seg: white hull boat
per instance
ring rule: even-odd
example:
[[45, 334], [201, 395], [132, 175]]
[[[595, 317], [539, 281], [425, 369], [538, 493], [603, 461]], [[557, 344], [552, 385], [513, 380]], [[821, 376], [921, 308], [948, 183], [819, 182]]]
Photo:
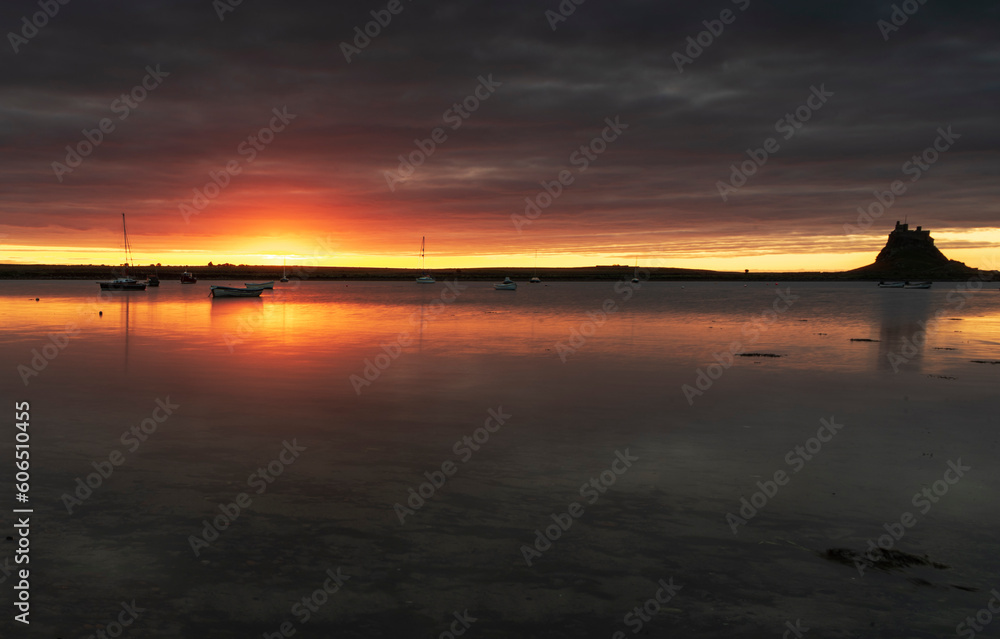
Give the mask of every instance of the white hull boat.
[[501, 283], [493, 285], [496, 290], [517, 290], [517, 284], [508, 277]]
[[245, 283], [246, 289], [251, 289], [272, 290], [274, 287], [274, 280], [269, 282], [259, 283]]
[[254, 289], [233, 287], [221, 286], [214, 286], [211, 287], [211, 296], [216, 297], [259, 297], [262, 293], [264, 289]]

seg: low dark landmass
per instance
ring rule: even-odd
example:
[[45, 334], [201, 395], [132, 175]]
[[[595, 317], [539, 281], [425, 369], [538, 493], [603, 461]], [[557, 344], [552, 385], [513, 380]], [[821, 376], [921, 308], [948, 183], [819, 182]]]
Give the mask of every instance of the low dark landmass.
[[[880, 273], [865, 273], [860, 270], [840, 272], [807, 272], [779, 273], [769, 272], [749, 273], [671, 268], [639, 269], [639, 279], [659, 281], [727, 281], [760, 282], [849, 281], [876, 281], [888, 278]], [[189, 271], [200, 280], [278, 281], [282, 274], [281, 267], [241, 265], [214, 265], [210, 266], [188, 266], [132, 267], [133, 276], [139, 280], [155, 273], [163, 282], [178, 281], [182, 272]], [[109, 265], [30, 265], [0, 264], [0, 280], [59, 279], [107, 280], [115, 277], [118, 267]], [[312, 280], [412, 280], [423, 273], [417, 269], [341, 267], [288, 268], [289, 279]], [[607, 281], [633, 278], [633, 266], [593, 266], [595, 267], [537, 269], [537, 274], [543, 281]], [[529, 267], [510, 268], [432, 269], [428, 272], [440, 281], [449, 279], [499, 281], [508, 276], [517, 281], [526, 282], [536, 271]], [[962, 270], [939, 272], [933, 278], [922, 272], [906, 277], [897, 274], [892, 279], [951, 281], [967, 280], [981, 271], [967, 268]], [[982, 271], [983, 279], [1000, 281], [1000, 274]]]

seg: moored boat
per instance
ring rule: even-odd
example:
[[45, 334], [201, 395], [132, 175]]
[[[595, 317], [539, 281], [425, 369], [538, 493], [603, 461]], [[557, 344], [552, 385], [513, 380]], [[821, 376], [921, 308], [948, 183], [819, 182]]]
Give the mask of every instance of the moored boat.
[[159, 277], [155, 274], [147, 277], [147, 285], [153, 287], [158, 287], [160, 283]]
[[180, 283], [196, 283], [197, 280], [193, 273], [185, 271], [181, 274], [180, 279]]
[[904, 288], [911, 289], [928, 289], [932, 287], [932, 282], [926, 281], [922, 282], [907, 282], [904, 284]]
[[255, 289], [221, 286], [214, 285], [210, 287], [212, 297], [259, 297], [262, 293], [264, 289]]
[[122, 212], [124, 242], [125, 250], [125, 262], [122, 269], [122, 274], [114, 280], [109, 281], [97, 282], [102, 290], [119, 291], [144, 291], [147, 285], [146, 282], [140, 282], [131, 277], [129, 273], [131, 258], [131, 251], [127, 233], [125, 214]]
[[127, 277], [119, 277], [112, 281], [98, 282], [101, 290], [124, 291], [145, 291], [147, 284], [144, 282], [139, 282], [134, 279]]
[[421, 268], [424, 272], [423, 275], [416, 278], [416, 282], [421, 283], [435, 283], [435, 279], [427, 273], [424, 265], [425, 263], [425, 237], [422, 237], [421, 250], [420, 249]]
[[504, 282], [493, 285], [496, 290], [517, 290], [517, 284], [509, 277], [505, 277]]
[[245, 283], [245, 287], [249, 289], [259, 289], [263, 290], [268, 289], [274, 289], [274, 281], [269, 282], [259, 283]]
[[883, 288], [903, 288], [906, 284], [903, 282], [891, 282], [881, 281], [878, 283], [878, 287]]

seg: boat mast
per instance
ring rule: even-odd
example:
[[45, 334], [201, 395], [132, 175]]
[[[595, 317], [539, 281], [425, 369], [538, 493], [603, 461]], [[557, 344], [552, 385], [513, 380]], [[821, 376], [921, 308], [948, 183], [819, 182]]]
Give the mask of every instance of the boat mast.
[[422, 236], [421, 250], [420, 254], [421, 258], [421, 270], [426, 271], [425, 264], [425, 236]]
[[125, 246], [125, 254], [126, 258], [125, 271], [126, 277], [129, 271], [131, 259], [131, 253], [130, 244], [128, 240], [127, 233], [126, 223], [125, 218], [125, 214], [123, 211], [122, 215], [123, 221], [123, 230]]

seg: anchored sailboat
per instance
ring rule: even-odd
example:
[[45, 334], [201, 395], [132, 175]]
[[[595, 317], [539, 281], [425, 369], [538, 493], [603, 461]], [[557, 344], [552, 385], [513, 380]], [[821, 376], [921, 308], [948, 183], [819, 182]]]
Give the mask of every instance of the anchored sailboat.
[[427, 273], [425, 266], [425, 237], [422, 238], [420, 254], [421, 260], [421, 269], [424, 273], [423, 275], [416, 278], [416, 282], [421, 283], [434, 283], [435, 279]]
[[123, 229], [125, 248], [125, 262], [121, 276], [111, 281], [98, 282], [101, 290], [126, 291], [145, 291], [147, 284], [144, 282], [139, 282], [132, 278], [129, 274], [131, 259], [131, 251], [126, 228], [125, 214], [122, 212], [123, 224]]
[[533, 276], [529, 279], [529, 283], [541, 283], [540, 279], [537, 275], [537, 249], [535, 252], [535, 262]]

